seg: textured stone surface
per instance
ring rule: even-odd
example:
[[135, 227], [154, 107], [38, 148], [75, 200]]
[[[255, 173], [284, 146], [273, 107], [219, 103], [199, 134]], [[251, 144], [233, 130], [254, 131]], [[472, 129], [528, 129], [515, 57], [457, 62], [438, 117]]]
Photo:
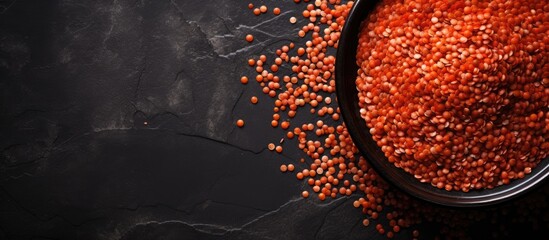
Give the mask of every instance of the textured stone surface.
[[[356, 196], [321, 203], [315, 199], [302, 200], [299, 195], [304, 186], [293, 175], [279, 173], [278, 166], [283, 162], [297, 164], [303, 153], [288, 148], [281, 156], [265, 149], [266, 143], [279, 141], [281, 133], [268, 125], [272, 112], [271, 105], [250, 105], [247, 99], [257, 94], [262, 102], [268, 99], [256, 89], [238, 84], [240, 76], [254, 71], [245, 65], [246, 58], [270, 51], [295, 38], [297, 25], [288, 24], [287, 18], [298, 15], [304, 5], [296, 5], [291, 1], [267, 1], [268, 5], [281, 7], [284, 11], [278, 18], [271, 14], [255, 17], [247, 7], [247, 2], [235, 0], [203, 1], [194, 0], [34, 1], [0, 1], [0, 144], [0, 239], [356, 239], [379, 238], [374, 228], [361, 228], [362, 214], [351, 206]], [[235, 130], [234, 121], [246, 115], [246, 128]], [[247, 33], [253, 33], [256, 39], [251, 45], [242, 40]], [[410, 235], [405, 232], [398, 236], [406, 240]]]

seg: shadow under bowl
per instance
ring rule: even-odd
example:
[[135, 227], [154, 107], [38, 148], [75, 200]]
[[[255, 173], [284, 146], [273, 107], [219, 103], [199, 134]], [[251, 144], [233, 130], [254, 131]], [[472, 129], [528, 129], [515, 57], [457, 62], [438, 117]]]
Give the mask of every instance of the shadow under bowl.
[[358, 67], [356, 63], [356, 54], [361, 23], [380, 1], [376, 0], [356, 0], [344, 25], [338, 45], [335, 70], [336, 90], [337, 99], [343, 119], [354, 143], [361, 153], [381, 177], [391, 184], [414, 197], [436, 204], [453, 207], [475, 207], [492, 205], [508, 201], [523, 194], [541, 184], [549, 174], [549, 158], [542, 160], [538, 166], [533, 169], [531, 173], [520, 179], [513, 180], [508, 184], [496, 187], [492, 189], [472, 190], [468, 192], [456, 191], [448, 191], [434, 187], [429, 183], [421, 183], [410, 174], [390, 163], [372, 138], [365, 121], [359, 114], [358, 93], [355, 83]]

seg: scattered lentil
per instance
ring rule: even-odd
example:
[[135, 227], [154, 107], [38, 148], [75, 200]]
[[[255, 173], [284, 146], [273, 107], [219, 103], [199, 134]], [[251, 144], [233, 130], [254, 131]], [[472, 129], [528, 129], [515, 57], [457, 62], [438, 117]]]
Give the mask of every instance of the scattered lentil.
[[254, 39], [253, 35], [249, 34], [247, 34], [245, 38], [247, 40], [245, 41], [252, 42]]
[[250, 100], [252, 104], [257, 104], [258, 102], [258, 98], [256, 96], [252, 96], [250, 99]]
[[287, 165], [288, 171], [292, 172], [293, 170], [294, 172], [295, 166], [293, 164], [289, 164]]
[[243, 127], [244, 125], [244, 121], [242, 119], [238, 119], [236, 122], [236, 125], [239, 127]]
[[291, 22], [289, 23], [295, 24], [297, 22], [297, 18], [293, 17], [290, 17], [289, 21]]
[[[258, 74], [257, 81], [264, 93], [272, 97], [274, 103], [272, 127], [278, 126], [281, 116], [285, 114], [293, 130], [289, 128], [283, 131], [288, 139], [295, 139], [296, 144], [309, 157], [299, 159], [299, 164], [304, 166], [303, 170], [297, 171], [295, 175], [298, 180], [306, 180], [313, 193], [321, 200], [343, 196], [351, 196], [354, 192], [362, 197], [352, 203], [368, 216], [361, 222], [367, 227], [375, 222], [377, 232], [391, 238], [403, 228], [411, 227], [424, 221], [441, 223], [452, 228], [443, 228], [441, 232], [444, 237], [463, 238], [463, 229], [467, 229], [472, 219], [483, 219], [484, 215], [473, 212], [450, 211], [418, 202], [406, 195], [388, 186], [359, 154], [350, 137], [345, 125], [339, 120], [339, 108], [328, 106], [332, 101], [335, 85], [333, 78], [335, 58], [333, 50], [337, 47], [341, 30], [353, 2], [344, 2], [337, 0], [315, 0], [313, 4], [307, 4], [301, 15], [310, 22], [297, 31], [303, 42], [287, 44], [274, 51], [282, 61], [274, 59], [274, 65], [281, 66], [287, 64], [292, 73], [287, 74], [279, 68], [266, 67], [267, 59], [262, 56], [256, 62], [248, 63]], [[433, 66], [441, 69], [463, 57], [474, 56], [470, 49], [465, 49], [457, 56], [443, 53], [454, 51], [443, 45], [436, 45], [428, 52], [423, 49], [413, 49], [405, 53], [402, 48], [408, 48], [411, 42], [399, 42], [400, 46], [388, 47], [387, 51], [397, 57], [407, 56], [417, 62], [439, 59]], [[428, 1], [414, 1], [406, 10], [410, 15], [423, 13], [427, 15], [422, 22], [411, 17], [412, 23], [418, 26], [425, 24], [445, 25], [448, 14], [448, 3], [441, 1], [433, 8], [424, 7], [421, 3]], [[442, 35], [450, 37], [448, 44], [465, 43], [471, 44], [488, 40], [490, 33], [479, 34], [460, 22], [450, 20], [457, 32], [463, 30], [463, 36], [449, 36], [449, 32], [441, 31], [432, 36], [435, 43], [440, 40]], [[304, 113], [309, 107], [309, 112], [323, 120], [323, 124], [299, 123], [294, 118], [298, 111]], [[400, 34], [401, 38], [413, 37], [418, 31], [405, 32], [400, 30], [394, 31], [388, 32], [384, 29], [379, 29], [380, 35]], [[469, 14], [477, 9], [470, 7], [480, 1], [463, 1], [462, 9]], [[375, 71], [381, 71], [384, 57], [378, 62], [371, 63]], [[377, 227], [377, 223], [379, 216], [387, 218], [388, 223]], [[447, 122], [446, 117], [452, 117], [451, 112], [446, 113], [442, 110], [440, 120]], [[410, 114], [410, 118], [421, 119], [425, 112]], [[418, 229], [411, 229], [413, 240], [420, 236]], [[474, 66], [483, 57], [477, 54], [477, 61], [470, 62], [466, 67]], [[477, 27], [481, 32], [496, 28], [484, 26]], [[386, 208], [393, 209], [390, 215], [380, 215]], [[304, 198], [309, 198], [310, 191], [305, 190], [300, 194]], [[454, 126], [461, 131], [466, 131], [468, 125]], [[521, 94], [526, 100], [536, 94]], [[289, 22], [297, 24], [297, 18], [291, 17]], [[532, 43], [531, 51], [546, 44], [539, 43], [535, 49]], [[433, 114], [438, 105], [434, 105], [429, 115]], [[277, 146], [269, 144], [268, 148], [272, 151]], [[487, 128], [493, 128], [493, 123], [486, 123]], [[420, 67], [414, 71], [428, 71]], [[510, 18], [510, 22], [519, 22], [514, 18]], [[490, 18], [484, 15], [480, 18], [485, 20]], [[524, 211], [525, 216], [533, 211]], [[417, 36], [416, 42], [423, 37]], [[534, 121], [530, 113], [529, 120]], [[396, 2], [391, 0], [384, 4]], [[525, 206], [538, 205], [530, 203]], [[414, 54], [419, 54], [417, 60]], [[389, 88], [389, 93], [395, 92]], [[435, 147], [433, 151], [441, 150]], [[294, 0], [297, 4], [302, 1]], [[289, 170], [289, 164], [285, 167]]]
[[241, 83], [243, 84], [247, 84], [248, 82], [248, 77], [244, 76], [242, 76], [240, 80]]
[[257, 16], [261, 14], [261, 10], [258, 8], [257, 8], [253, 9], [254, 16], [255, 15]]

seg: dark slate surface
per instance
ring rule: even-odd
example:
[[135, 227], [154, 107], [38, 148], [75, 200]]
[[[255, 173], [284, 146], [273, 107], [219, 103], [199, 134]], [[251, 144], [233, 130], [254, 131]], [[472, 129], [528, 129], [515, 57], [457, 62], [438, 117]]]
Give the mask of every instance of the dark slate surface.
[[[282, 155], [267, 151], [265, 145], [280, 140], [281, 132], [269, 126], [272, 110], [269, 104], [250, 105], [248, 98], [258, 94], [261, 102], [268, 101], [259, 88], [238, 84], [240, 76], [253, 73], [244, 63], [249, 57], [272, 51], [291, 40], [296, 40], [296, 30], [300, 25], [290, 25], [287, 20], [290, 16], [298, 16], [305, 5], [296, 5], [291, 1], [267, 1], [266, 5], [282, 7], [284, 13], [278, 17], [268, 14], [256, 17], [247, 8], [248, 2], [235, 0], [105, 1], [0, 1], [0, 137], [0, 239], [379, 239], [374, 227], [361, 227], [362, 214], [351, 206], [358, 195], [333, 201], [320, 202], [313, 198], [303, 200], [299, 194], [306, 187], [291, 174], [281, 174], [277, 167], [282, 163], [298, 163], [301, 153], [288, 147]], [[246, 118], [246, 127], [238, 130], [233, 123], [238, 118]], [[423, 237], [439, 230], [432, 225], [427, 225]], [[257, 39], [250, 45], [243, 40], [249, 32]], [[411, 233], [404, 231], [398, 238], [409, 239]]]

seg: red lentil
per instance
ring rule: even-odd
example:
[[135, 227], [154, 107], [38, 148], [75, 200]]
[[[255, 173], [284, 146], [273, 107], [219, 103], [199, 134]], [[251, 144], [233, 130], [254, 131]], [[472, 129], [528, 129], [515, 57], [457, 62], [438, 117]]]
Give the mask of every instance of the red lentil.
[[294, 172], [295, 166], [293, 164], [289, 164], [287, 165], [288, 171], [292, 172], [293, 170]]
[[241, 83], [243, 84], [247, 84], [248, 82], [248, 77], [244, 76], [242, 76], [240, 80]]
[[295, 24], [297, 21], [298, 20], [294, 17], [290, 17], [289, 21], [291, 22], [289, 23]]
[[[295, 173], [296, 179], [308, 181], [304, 186], [310, 188], [301, 193], [302, 198], [308, 198], [311, 193], [316, 195], [321, 200], [331, 197], [360, 195], [353, 205], [362, 211], [366, 216], [362, 222], [365, 227], [375, 224], [377, 232], [391, 238], [404, 229], [426, 221], [441, 223], [445, 226], [451, 226], [451, 231], [447, 229], [440, 233], [445, 237], [463, 238], [463, 229], [468, 229], [472, 219], [481, 219], [486, 216], [481, 214], [446, 210], [416, 201], [408, 196], [388, 186], [359, 154], [339, 116], [339, 108], [329, 105], [334, 102], [335, 82], [333, 78], [335, 58], [333, 49], [337, 48], [341, 30], [353, 2], [342, 2], [338, 0], [315, 0], [313, 4], [307, 4], [301, 15], [308, 23], [298, 29], [297, 35], [303, 38], [303, 42], [287, 44], [273, 51], [283, 62], [275, 58], [274, 64], [278, 66], [287, 65], [291, 73], [286, 73], [284, 68], [263, 67], [268, 62], [266, 57], [257, 60], [257, 64], [248, 62], [261, 77], [258, 83], [264, 93], [273, 98], [273, 120], [278, 127], [279, 121], [287, 121], [295, 128], [283, 131], [288, 139], [293, 139], [296, 144], [308, 157], [299, 159], [300, 170]], [[444, 62], [448, 59], [448, 64], [461, 58], [448, 53], [454, 50], [445, 46], [461, 43], [465, 40], [485, 41], [488, 34], [479, 34], [467, 25], [457, 24], [455, 31], [463, 31], [463, 37], [455, 37], [446, 44], [434, 45], [430, 58], [438, 60], [434, 67], [447, 67]], [[415, 7], [420, 12], [432, 13], [422, 22], [411, 17], [413, 24], [433, 24], [434, 16], [438, 25], [445, 24], [445, 20], [448, 16], [448, 4], [444, 1], [437, 2], [441, 8], [422, 8], [415, 6], [425, 1], [419, 0], [408, 6], [411, 13]], [[323, 120], [323, 124], [299, 122], [296, 117], [298, 110], [303, 114], [311, 113]], [[439, 110], [445, 125], [453, 115], [451, 111], [442, 111], [443, 105], [435, 103], [429, 115]], [[425, 49], [414, 50], [413, 54], [409, 57], [417, 62], [426, 60]], [[482, 53], [476, 61], [466, 63], [463, 68], [468, 69], [479, 66]], [[386, 50], [396, 56], [403, 56], [403, 50], [393, 47]], [[407, 32], [396, 30], [403, 37], [414, 37], [415, 31]], [[454, 126], [461, 131], [471, 131], [470, 126], [462, 124]], [[469, 14], [478, 9], [469, 7], [474, 1], [463, 3]], [[410, 229], [413, 240], [420, 236], [418, 229]], [[527, 100], [536, 95], [516, 92]], [[460, 53], [464, 56], [473, 56], [472, 52], [466, 49]], [[435, 43], [442, 40], [442, 36], [435, 35], [432, 39]], [[445, 141], [451, 141], [442, 135], [433, 138]], [[391, 214], [381, 214], [386, 208], [393, 209]], [[445, 149], [435, 147], [432, 151], [440, 151], [445, 155]], [[485, 128], [494, 129], [493, 123], [487, 122]], [[377, 227], [380, 218], [386, 218], [386, 222]], [[396, 117], [399, 112], [395, 109], [389, 114]], [[297, 24], [297, 18], [291, 17], [289, 22]], [[478, 30], [496, 29], [479, 26]], [[268, 148], [272, 151], [277, 146], [269, 144]], [[533, 43], [531, 50], [545, 45], [540, 43], [534, 48]], [[419, 113], [415, 113], [416, 120], [422, 117]], [[394, 94], [396, 89], [389, 88], [389, 92]], [[527, 116], [533, 122], [533, 113]], [[370, 63], [383, 65], [383, 61]], [[379, 72], [384, 68], [374, 66]], [[450, 75], [450, 82], [457, 80]], [[468, 79], [474, 76], [470, 75], [463, 75]], [[422, 38], [418, 36], [415, 45]], [[396, 74], [390, 72], [389, 78]], [[471, 102], [478, 100], [464, 99]], [[450, 32], [443, 31], [445, 36]], [[481, 164], [477, 161], [470, 164]], [[433, 79], [438, 76], [428, 76]], [[497, 143], [492, 142], [492, 148]], [[302, 1], [294, 0], [297, 4]], [[380, 29], [381, 34], [386, 30]], [[266, 66], [272, 66], [270, 62]], [[544, 116], [538, 115], [538, 119]]]
[[236, 122], [236, 125], [239, 127], [243, 127], [244, 125], [244, 121], [242, 119], [238, 119]]
[[257, 8], [253, 9], [254, 16], [255, 15], [257, 16], [261, 14], [261, 10], [258, 8]]
[[252, 42], [254, 39], [253, 35], [249, 34], [247, 34], [245, 38], [247, 40], [245, 41]]
[[249, 67], [250, 66], [254, 66], [256, 62], [255, 61], [254, 59], [249, 59], [248, 62]]
[[258, 102], [258, 98], [256, 96], [252, 96], [250, 99], [250, 100], [252, 104], [257, 104]]
[[[547, 68], [543, 59], [548, 55], [546, 50], [532, 46], [543, 46], [548, 40], [545, 34], [533, 34], [540, 28], [547, 28], [548, 15], [543, 13], [546, 1], [527, 3], [527, 8], [516, 6], [512, 2], [500, 0], [466, 2], [472, 7], [462, 11], [464, 2], [447, 3], [444, 15], [439, 11], [433, 13], [405, 11], [414, 3], [410, 0], [398, 1], [389, 0], [376, 9], [361, 29], [357, 58], [360, 67], [356, 81], [359, 92], [361, 115], [366, 121], [374, 140], [378, 142], [390, 162], [415, 176], [418, 180], [449, 191], [456, 190], [467, 192], [473, 189], [493, 188], [523, 177], [543, 159], [547, 157], [549, 143], [544, 140], [549, 138], [547, 110], [549, 103], [549, 86], [543, 83], [542, 77]], [[422, 8], [440, 9], [440, 1], [431, 0], [423, 2]], [[520, 19], [529, 19], [528, 23], [522, 24]], [[508, 21], [511, 25], [501, 24]]]

